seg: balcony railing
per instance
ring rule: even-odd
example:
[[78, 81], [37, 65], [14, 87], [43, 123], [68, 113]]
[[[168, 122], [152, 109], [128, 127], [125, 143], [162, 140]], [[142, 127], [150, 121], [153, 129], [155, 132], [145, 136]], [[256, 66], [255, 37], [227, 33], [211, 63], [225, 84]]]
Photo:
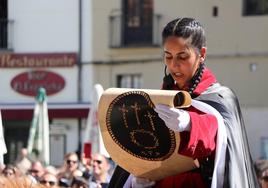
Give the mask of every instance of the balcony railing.
[[[111, 48], [115, 48], [128, 47], [128, 45], [124, 44], [123, 40], [124, 42], [123, 36], [124, 38], [123, 22], [122, 24], [123, 16], [121, 15], [111, 15], [109, 18], [109, 45]], [[153, 16], [153, 21], [152, 26], [153, 24], [152, 31], [152, 40], [151, 44], [146, 44], [146, 46], [159, 46], [161, 43], [161, 39], [160, 41], [161, 35], [161, 28], [160, 24], [162, 16], [157, 14], [156, 14], [154, 15]]]
[[14, 41], [14, 21], [12, 20], [4, 19], [0, 19], [0, 50], [12, 50], [14, 46], [13, 47]]

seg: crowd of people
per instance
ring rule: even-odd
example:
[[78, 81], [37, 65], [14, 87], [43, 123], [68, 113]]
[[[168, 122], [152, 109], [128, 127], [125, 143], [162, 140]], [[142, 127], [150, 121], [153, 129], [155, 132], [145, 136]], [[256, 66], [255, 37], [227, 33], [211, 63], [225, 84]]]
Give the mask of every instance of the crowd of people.
[[57, 167], [51, 165], [45, 166], [38, 160], [31, 161], [27, 154], [27, 151], [24, 147], [21, 151], [20, 158], [12, 164], [7, 164], [1, 167], [0, 172], [0, 187], [13, 188], [31, 187], [34, 188], [44, 187], [55, 188], [96, 188], [103, 188], [107, 187], [110, 180], [111, 175], [113, 171], [114, 164], [112, 160], [99, 153], [92, 154], [91, 158], [85, 158], [82, 154], [81, 158], [76, 152], [70, 152], [65, 155], [63, 164], [61, 166]]
[[261, 159], [257, 159], [259, 160], [256, 160], [254, 164], [256, 172], [256, 173], [260, 187], [263, 188], [268, 188], [268, 160]]
[[[80, 159], [77, 154], [78, 153], [72, 152], [65, 154], [63, 165], [59, 167], [49, 166], [45, 166], [39, 161], [31, 161], [27, 155], [27, 151], [24, 147], [21, 151], [20, 157], [18, 159], [14, 164], [7, 164], [3, 166], [0, 170], [0, 187], [7, 188], [23, 188], [27, 187], [36, 188], [101, 188], [107, 188], [113, 172], [115, 164], [111, 159], [107, 158], [103, 155], [98, 153], [93, 154], [91, 158], [86, 158], [82, 156]], [[256, 160], [254, 165], [255, 165], [256, 174], [258, 178], [259, 184], [261, 188], [268, 188], [268, 160]]]

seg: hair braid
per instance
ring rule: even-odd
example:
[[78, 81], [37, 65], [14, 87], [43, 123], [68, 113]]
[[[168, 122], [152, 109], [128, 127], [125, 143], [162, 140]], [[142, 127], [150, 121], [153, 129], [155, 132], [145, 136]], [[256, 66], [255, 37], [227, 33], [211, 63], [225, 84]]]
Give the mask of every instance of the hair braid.
[[197, 86], [200, 82], [204, 71], [205, 65], [204, 63], [200, 63], [200, 65], [197, 71], [196, 70], [196, 74], [192, 77], [191, 82], [192, 85], [188, 91], [191, 96], [193, 97], [193, 93]]

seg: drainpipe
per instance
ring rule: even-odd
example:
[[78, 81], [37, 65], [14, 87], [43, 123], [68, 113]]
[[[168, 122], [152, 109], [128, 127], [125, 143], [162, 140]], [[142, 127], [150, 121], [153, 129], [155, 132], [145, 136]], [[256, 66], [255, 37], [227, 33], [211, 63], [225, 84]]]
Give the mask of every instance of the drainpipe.
[[[78, 87], [77, 89], [78, 103], [82, 102], [82, 0], [79, 0], [78, 3], [78, 46], [77, 63], [78, 68], [77, 87]], [[81, 152], [82, 146], [82, 140], [81, 142], [82, 135], [81, 137], [82, 121], [80, 117], [78, 120], [78, 154], [82, 153]], [[80, 158], [80, 155], [79, 156]]]

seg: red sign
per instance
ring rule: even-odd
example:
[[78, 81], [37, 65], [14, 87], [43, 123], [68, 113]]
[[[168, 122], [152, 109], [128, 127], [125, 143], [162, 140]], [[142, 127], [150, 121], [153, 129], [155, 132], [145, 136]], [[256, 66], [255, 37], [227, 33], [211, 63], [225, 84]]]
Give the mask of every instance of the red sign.
[[1, 54], [0, 55], [0, 67], [3, 68], [18, 68], [22, 67], [23, 68], [28, 67], [26, 68], [33, 67], [69, 67], [74, 66], [77, 60], [77, 54], [75, 53], [32, 53], [28, 54], [22, 53], [3, 53]]
[[46, 90], [47, 95], [52, 95], [59, 92], [60, 91], [65, 87], [65, 82], [64, 78], [60, 75], [53, 72], [48, 71], [44, 71], [38, 70], [40, 71], [31, 71], [22, 73], [14, 77], [11, 82], [11, 87], [17, 92], [24, 95], [31, 96], [36, 96], [37, 92], [40, 87], [44, 87]]

